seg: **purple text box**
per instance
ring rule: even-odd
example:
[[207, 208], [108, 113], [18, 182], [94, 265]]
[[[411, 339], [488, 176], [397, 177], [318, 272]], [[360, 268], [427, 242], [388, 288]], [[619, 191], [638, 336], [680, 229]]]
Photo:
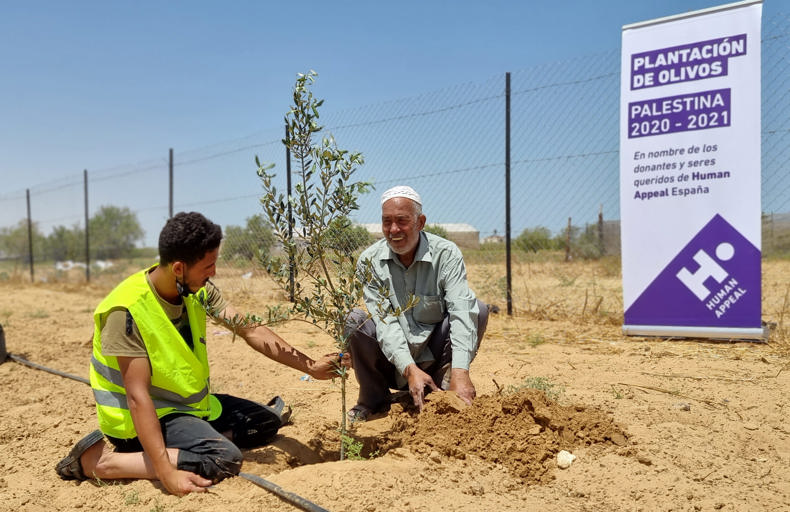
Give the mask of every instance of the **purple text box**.
[[728, 75], [728, 59], [747, 54], [747, 34], [731, 36], [633, 54], [631, 58], [631, 73], [630, 88], [634, 90], [723, 76]]
[[731, 96], [729, 88], [725, 88], [633, 102], [628, 104], [628, 138], [634, 138], [686, 131], [702, 130], [713, 128], [726, 127], [731, 125], [730, 103]]

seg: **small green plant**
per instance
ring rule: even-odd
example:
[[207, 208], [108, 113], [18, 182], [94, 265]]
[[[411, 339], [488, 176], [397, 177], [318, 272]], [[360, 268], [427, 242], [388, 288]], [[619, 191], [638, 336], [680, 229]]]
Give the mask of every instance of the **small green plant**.
[[150, 510], [149, 508], [149, 512], [163, 512], [165, 511], [165, 507], [157, 502]]
[[514, 393], [526, 389], [535, 389], [543, 392], [551, 400], [557, 401], [564, 392], [564, 386], [553, 383], [548, 378], [542, 377], [528, 377], [522, 384], [509, 386], [507, 390], [508, 393]]
[[[93, 477], [97, 486], [101, 488], [120, 488], [122, 485], [121, 481], [117, 480], [105, 481], [95, 476], [95, 474], [91, 476]], [[112, 501], [103, 493], [101, 496], [104, 502], [114, 508], [117, 508], [117, 504]], [[130, 504], [129, 501], [129, 496], [125, 491], [121, 490], [121, 492], [124, 497], [126, 504]], [[136, 496], [136, 490], [131, 492]]]
[[347, 434], [341, 434], [341, 443], [344, 445], [345, 449], [346, 458], [350, 460], [365, 460], [372, 459], [378, 456], [379, 452], [378, 450], [374, 451], [367, 457], [361, 454], [364, 448], [364, 444], [360, 441]]
[[528, 336], [527, 341], [532, 348], [536, 347], [546, 342], [545, 339], [541, 333], [533, 333]]
[[140, 501], [139, 495], [137, 491], [138, 490], [132, 490], [127, 493], [125, 493], [125, 499], [124, 501], [125, 505], [135, 505], [139, 503]]
[[617, 388], [613, 385], [612, 384], [611, 388], [615, 399], [623, 399], [624, 397], [622, 391]]
[[569, 287], [574, 285], [578, 277], [578, 275], [574, 276], [570, 276], [563, 274], [559, 274], [558, 277], [560, 286], [565, 287]]
[[47, 318], [50, 316], [48, 312], [44, 310], [40, 309], [39, 309], [32, 312], [28, 313], [29, 318], [42, 319]]
[[341, 442], [345, 449], [346, 458], [352, 460], [365, 460], [361, 453], [364, 446], [362, 442], [346, 434], [341, 434]]

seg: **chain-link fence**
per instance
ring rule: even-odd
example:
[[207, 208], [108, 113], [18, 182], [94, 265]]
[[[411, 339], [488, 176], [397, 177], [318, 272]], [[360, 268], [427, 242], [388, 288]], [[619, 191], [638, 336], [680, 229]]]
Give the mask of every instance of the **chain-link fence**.
[[[510, 79], [511, 163], [510, 167], [512, 260], [515, 265], [538, 255], [559, 260], [608, 257], [616, 267], [619, 262], [619, 49], [513, 72]], [[355, 177], [372, 183], [376, 189], [360, 199], [360, 208], [352, 220], [377, 233], [380, 193], [395, 184], [411, 184], [422, 196], [429, 225], [458, 242], [469, 260], [488, 265], [497, 279], [504, 275], [506, 222], [505, 196], [505, 74], [482, 81], [458, 85], [412, 97], [333, 113], [328, 97], [321, 119], [341, 148], [362, 152], [366, 162]], [[85, 258], [86, 203], [90, 219], [90, 261], [126, 259], [134, 255], [153, 261], [156, 243], [156, 236], [169, 215], [168, 152], [165, 140], [161, 158], [66, 177], [60, 181], [0, 195], [0, 279], [35, 270], [35, 279], [85, 279], [84, 271], [73, 271]], [[180, 211], [198, 210], [224, 227], [226, 234], [224, 257], [245, 273], [254, 268], [261, 247], [271, 243], [259, 220], [261, 190], [253, 157], [276, 164], [278, 189], [286, 190], [284, 128], [274, 126], [269, 130], [251, 136], [185, 152], [174, 149], [173, 210]], [[790, 253], [790, 174], [785, 170], [790, 156], [790, 81], [788, 58], [790, 16], [780, 15], [763, 21], [762, 132], [762, 166], [763, 252], [767, 255]], [[136, 237], [127, 237], [129, 215], [136, 219], [145, 232]], [[359, 232], [350, 235], [358, 246]]]

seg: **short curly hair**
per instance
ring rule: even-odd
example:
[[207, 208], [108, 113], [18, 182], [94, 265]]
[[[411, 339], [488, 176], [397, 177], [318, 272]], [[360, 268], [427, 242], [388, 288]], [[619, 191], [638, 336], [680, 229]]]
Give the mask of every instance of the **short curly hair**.
[[192, 264], [200, 260], [209, 252], [219, 247], [222, 237], [222, 230], [220, 226], [214, 223], [198, 212], [179, 212], [167, 221], [160, 233], [158, 244], [160, 263], [164, 265], [176, 261], [181, 261], [187, 264]]

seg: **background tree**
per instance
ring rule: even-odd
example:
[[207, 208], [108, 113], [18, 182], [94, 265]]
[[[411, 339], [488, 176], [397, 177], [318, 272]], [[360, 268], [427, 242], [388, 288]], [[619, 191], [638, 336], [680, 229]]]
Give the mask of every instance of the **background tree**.
[[80, 261], [85, 261], [85, 237], [84, 230], [76, 223], [71, 229], [64, 226], [56, 226], [46, 239], [46, 252], [47, 258], [57, 261], [65, 261], [69, 260]]
[[429, 224], [424, 227], [424, 231], [430, 233], [434, 234], [443, 238], [448, 239], [448, 234], [447, 230], [438, 224]]
[[265, 261], [269, 256], [276, 241], [271, 225], [267, 219], [263, 214], [256, 214], [246, 220], [246, 229], [251, 239], [255, 243], [256, 250], [253, 256], [260, 261]]
[[107, 205], [100, 208], [89, 220], [90, 238], [92, 257], [99, 259], [116, 259], [131, 256], [134, 252], [136, 243], [143, 240], [144, 232], [137, 218], [136, 214], [127, 207], [120, 208], [115, 206]]
[[573, 256], [587, 260], [594, 259], [598, 259], [602, 257], [602, 248], [599, 240], [598, 227], [596, 224], [587, 224], [582, 232], [581, 229], [579, 233], [572, 241], [571, 251]]
[[[28, 227], [28, 223], [26, 219], [21, 219], [16, 226], [0, 228], [0, 252], [5, 258], [16, 258], [18, 263], [29, 263], [31, 259]], [[33, 221], [32, 226], [33, 250], [34, 259], [41, 259], [43, 256], [46, 239], [41, 232], [37, 223]]]
[[246, 227], [242, 227], [230, 225], [225, 228], [221, 252], [223, 260], [237, 260], [256, 261], [268, 259], [275, 240], [270, 224], [263, 214], [256, 214], [246, 219]]
[[221, 248], [220, 253], [223, 260], [230, 261], [241, 259], [246, 260], [251, 260], [253, 251], [245, 229], [240, 226], [233, 225], [229, 225], [224, 228]]
[[341, 251], [354, 252], [369, 245], [373, 242], [374, 238], [367, 229], [362, 226], [353, 224], [351, 220], [344, 216], [336, 218], [329, 223], [324, 239], [326, 244], [334, 250]]
[[520, 235], [514, 241], [514, 246], [517, 248], [527, 252], [537, 252], [541, 250], [553, 250], [558, 248], [556, 239], [552, 239], [551, 232], [548, 228], [540, 226], [535, 228], [530, 228], [524, 229]]
[[592, 259], [599, 259], [602, 255], [602, 249], [599, 242], [597, 225], [593, 224], [589, 224], [583, 229], [578, 226], [572, 225], [563, 229], [561, 233], [554, 238], [557, 248], [566, 250], [571, 258], [578, 258], [587, 260]]

